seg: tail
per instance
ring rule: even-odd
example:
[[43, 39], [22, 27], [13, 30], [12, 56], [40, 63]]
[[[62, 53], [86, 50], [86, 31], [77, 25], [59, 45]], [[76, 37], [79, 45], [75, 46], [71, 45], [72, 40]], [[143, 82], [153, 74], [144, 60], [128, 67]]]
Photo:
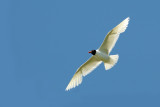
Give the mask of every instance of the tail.
[[110, 55], [109, 58], [108, 62], [105, 62], [104, 65], [106, 70], [108, 70], [112, 68], [118, 61], [119, 57], [118, 53], [117, 55]]

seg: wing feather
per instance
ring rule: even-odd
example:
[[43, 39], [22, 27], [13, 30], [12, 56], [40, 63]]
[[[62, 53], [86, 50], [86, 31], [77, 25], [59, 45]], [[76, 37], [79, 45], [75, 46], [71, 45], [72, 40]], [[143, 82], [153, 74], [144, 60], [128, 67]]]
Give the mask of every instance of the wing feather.
[[129, 21], [129, 17], [127, 18], [114, 28], [108, 33], [103, 42], [99, 49], [100, 50], [106, 52], [108, 53], [106, 54], [109, 54], [115, 45], [119, 37], [120, 33], [123, 33], [126, 29], [128, 25]]
[[76, 87], [77, 86], [82, 83], [83, 77], [84, 76], [85, 76], [93, 71], [97, 66], [101, 64], [102, 61], [98, 60], [95, 56], [93, 56], [80, 67], [78, 69], [72, 78], [67, 87], [66, 90], [67, 91], [71, 89]]

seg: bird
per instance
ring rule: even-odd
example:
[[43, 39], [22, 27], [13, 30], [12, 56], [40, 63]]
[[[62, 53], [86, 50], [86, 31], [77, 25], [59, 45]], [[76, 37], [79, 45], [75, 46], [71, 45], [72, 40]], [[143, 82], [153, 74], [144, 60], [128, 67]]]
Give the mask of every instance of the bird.
[[87, 53], [89, 53], [93, 55], [83, 64], [78, 68], [76, 72], [73, 76], [66, 88], [65, 90], [67, 91], [73, 88], [74, 88], [82, 83], [82, 81], [83, 77], [84, 77], [90, 73], [102, 63], [104, 63], [105, 70], [109, 70], [110, 69], [118, 62], [119, 56], [118, 54], [114, 55], [110, 55], [110, 53], [114, 47], [118, 39], [120, 34], [124, 32], [128, 26], [130, 18], [128, 17], [125, 19], [119, 24], [111, 30], [109, 31], [101, 45], [97, 50], [92, 50]]

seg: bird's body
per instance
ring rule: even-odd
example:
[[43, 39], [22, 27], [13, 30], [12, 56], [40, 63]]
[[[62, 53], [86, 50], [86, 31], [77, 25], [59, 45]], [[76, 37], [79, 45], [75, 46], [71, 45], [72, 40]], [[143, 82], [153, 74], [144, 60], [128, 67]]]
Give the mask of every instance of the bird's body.
[[96, 49], [98, 50], [93, 50], [88, 53], [91, 53], [92, 55], [92, 57], [77, 69], [77, 70], [67, 87], [66, 90], [70, 90], [70, 89], [75, 87], [82, 83], [82, 81], [83, 77], [90, 73], [91, 72], [103, 62], [105, 67], [105, 70], [108, 70], [112, 68], [117, 62], [119, 58], [119, 55], [110, 55], [111, 50], [112, 50], [116, 43], [119, 37], [120, 33], [123, 33], [126, 29], [128, 25], [129, 21], [129, 17], [127, 18], [114, 28], [108, 33], [100, 47], [100, 48]]
[[106, 61], [107, 63], [109, 59], [109, 55], [105, 52], [97, 50], [96, 51], [95, 57], [100, 60], [104, 62], [105, 63]]

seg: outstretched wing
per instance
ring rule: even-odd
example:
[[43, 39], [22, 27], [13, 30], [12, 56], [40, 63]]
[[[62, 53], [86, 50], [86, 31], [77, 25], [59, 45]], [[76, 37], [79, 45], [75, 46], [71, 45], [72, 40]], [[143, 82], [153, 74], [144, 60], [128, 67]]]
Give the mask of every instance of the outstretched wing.
[[66, 90], [67, 91], [71, 89], [76, 87], [77, 86], [82, 83], [83, 76], [85, 76], [94, 70], [97, 66], [101, 64], [102, 61], [98, 60], [95, 56], [93, 56], [79, 68], [78, 69], [72, 78], [67, 87]]
[[119, 37], [120, 33], [123, 33], [126, 29], [128, 25], [129, 21], [129, 17], [127, 18], [114, 28], [108, 33], [103, 42], [99, 49], [101, 51], [107, 52], [107, 54], [109, 54], [115, 45]]

